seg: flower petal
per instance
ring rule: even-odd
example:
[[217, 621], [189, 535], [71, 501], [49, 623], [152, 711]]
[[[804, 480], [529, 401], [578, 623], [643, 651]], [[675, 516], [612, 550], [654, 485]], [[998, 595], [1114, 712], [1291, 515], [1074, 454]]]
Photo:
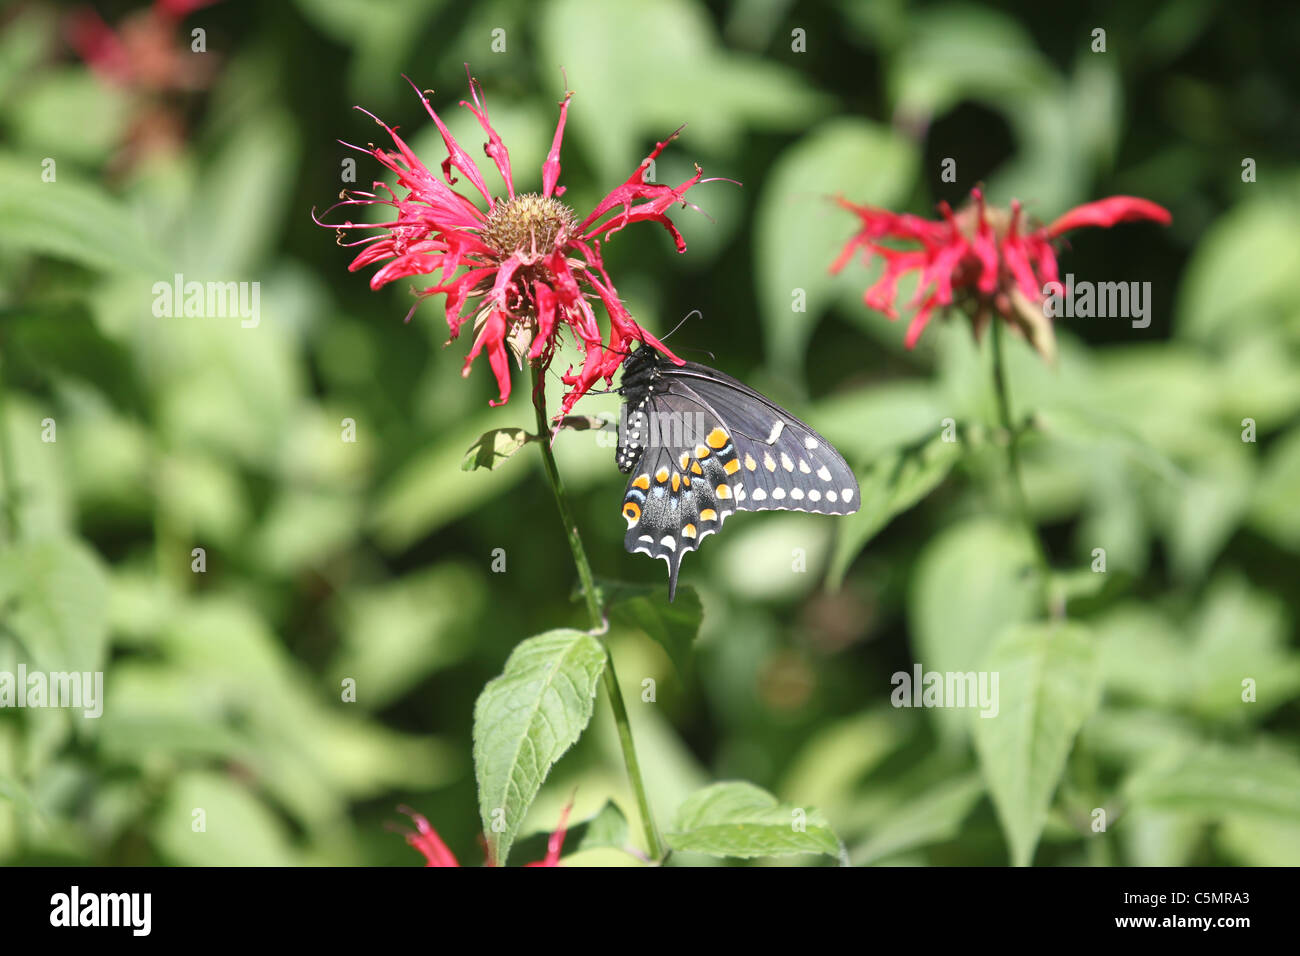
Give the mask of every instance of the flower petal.
[[1047, 234], [1054, 238], [1071, 229], [1087, 226], [1107, 228], [1122, 222], [1148, 220], [1167, 225], [1172, 221], [1172, 216], [1165, 208], [1151, 201], [1137, 197], [1120, 195], [1081, 205], [1063, 214], [1048, 227]]

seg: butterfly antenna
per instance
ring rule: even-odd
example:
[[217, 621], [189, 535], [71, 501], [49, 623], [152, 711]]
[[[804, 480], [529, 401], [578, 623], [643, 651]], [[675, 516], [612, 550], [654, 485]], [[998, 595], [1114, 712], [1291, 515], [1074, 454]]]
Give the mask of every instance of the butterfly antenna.
[[698, 309], [694, 309], [680, 320], [674, 328], [668, 333], [661, 337], [661, 341], [665, 341], [680, 328], [683, 324], [694, 316], [699, 316], [702, 320], [703, 316], [702, 311]]

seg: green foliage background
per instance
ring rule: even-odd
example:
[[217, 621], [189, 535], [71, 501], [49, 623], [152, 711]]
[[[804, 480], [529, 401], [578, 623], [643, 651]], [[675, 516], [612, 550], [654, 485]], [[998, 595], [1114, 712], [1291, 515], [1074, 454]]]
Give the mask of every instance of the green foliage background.
[[[184, 21], [205, 28], [218, 79], [208, 93], [175, 98], [189, 130], [182, 151], [124, 166], [119, 151], [137, 103], [100, 83], [59, 44], [60, 6], [23, 2], [0, 13], [0, 358], [11, 527], [0, 554], [0, 668], [104, 669], [108, 702], [98, 721], [57, 710], [0, 711], [0, 861], [117, 864], [413, 864], [420, 859], [384, 826], [403, 802], [427, 814], [463, 863], [481, 860], [470, 734], [475, 698], [522, 638], [583, 621], [564, 538], [532, 447], [492, 472], [460, 470], [465, 449], [488, 428], [533, 425], [523, 382], [501, 410], [485, 367], [463, 380], [437, 304], [404, 326], [409, 282], [374, 293], [308, 211], [330, 205], [350, 154], [362, 188], [379, 170], [335, 141], [380, 141], [358, 103], [400, 128], [430, 165], [444, 154], [403, 74], [409, 74], [475, 153], [482, 135], [463, 109], [466, 60], [483, 83], [522, 190], [537, 186], [566, 72], [574, 97], [563, 161], [568, 201], [585, 211], [676, 126], [689, 126], [658, 162], [657, 180], [679, 182], [693, 167], [738, 180], [691, 192], [711, 218], [679, 210], [687, 255], [651, 226], [620, 232], [606, 257], [632, 313], [658, 333], [700, 308], [672, 341], [763, 390], [826, 433], [858, 468], [869, 509], [843, 522], [787, 513], [740, 517], [683, 567], [704, 611], [693, 656], [680, 670], [635, 614], [615, 616], [611, 640], [662, 829], [689, 795], [715, 780], [748, 779], [790, 804], [818, 808], [857, 864], [1291, 864], [1300, 860], [1300, 590], [1300, 259], [1297, 83], [1287, 42], [1300, 19], [1247, 4], [1100, 5], [732, 2], [300, 0], [219, 4]], [[1013, 339], [1009, 380], [1017, 415], [1033, 416], [1024, 444], [1028, 491], [1073, 623], [1048, 634], [1031, 625], [1023, 539], [1008, 521], [986, 347], [973, 344], [966, 321], [935, 322], [914, 353], [902, 350], [902, 330], [860, 304], [873, 275], [855, 267], [833, 280], [825, 268], [855, 224], [827, 195], [927, 214], [981, 182], [998, 205], [1018, 196], [1044, 222], [1075, 203], [1123, 192], [1163, 203], [1175, 221], [1073, 233], [1061, 267], [1082, 279], [1152, 282], [1155, 321], [1061, 320], [1056, 368]], [[661, 565], [622, 552], [621, 477], [590, 433], [566, 433], [556, 448], [598, 576], [653, 585], [649, 607], [666, 597]], [[634, 816], [603, 697], [584, 738], [557, 765], [521, 832], [549, 830], [571, 794], [580, 820], [612, 800]], [[889, 706], [892, 673], [927, 668], [1030, 674], [1031, 697], [1003, 688], [1003, 720]], [[261, 282], [261, 323], [152, 316], [152, 285], [180, 272], [190, 279]], [[634, 862], [616, 850], [581, 849], [571, 862]], [[957, 449], [931, 440], [946, 417], [963, 430]], [[958, 183], [939, 181], [943, 158], [957, 159]], [[607, 396], [585, 399], [578, 411], [615, 410]], [[190, 572], [193, 547], [206, 548], [207, 573]], [[41, 182], [43, 158], [57, 159], [57, 183]], [[1258, 182], [1242, 183], [1242, 158], [1258, 162]], [[643, 679], [657, 681], [657, 704], [640, 702]], [[1107, 52], [1090, 52], [1094, 27], [1107, 30]], [[357, 703], [339, 701], [346, 677], [357, 680]], [[507, 573], [491, 573], [493, 549], [506, 549]], [[1107, 552], [1106, 574], [1089, 571], [1095, 547]], [[357, 443], [340, 441], [342, 419], [356, 421]], [[1242, 679], [1257, 681], [1257, 702], [1241, 702]], [[1089, 828], [1097, 807], [1109, 812], [1105, 834]], [[192, 832], [194, 807], [206, 810], [207, 833]], [[41, 441], [43, 419], [57, 421], [57, 442]], [[109, 22], [137, 7], [103, 3]]]

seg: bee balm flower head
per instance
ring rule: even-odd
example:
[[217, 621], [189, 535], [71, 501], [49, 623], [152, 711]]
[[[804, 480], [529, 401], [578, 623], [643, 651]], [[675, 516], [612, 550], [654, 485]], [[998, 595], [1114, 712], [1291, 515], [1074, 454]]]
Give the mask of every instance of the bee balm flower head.
[[[369, 282], [373, 289], [407, 276], [429, 276], [432, 283], [416, 291], [419, 298], [442, 295], [452, 340], [472, 317], [474, 337], [462, 374], [485, 351], [500, 393], [493, 405], [505, 404], [511, 392], [508, 346], [517, 356], [548, 366], [566, 328], [584, 354], [583, 366], [562, 377], [568, 387], [559, 414], [563, 415], [602, 377], [610, 381], [633, 343], [642, 341], [681, 362], [631, 318], [606, 270], [600, 244], [630, 223], [656, 222], [669, 232], [679, 252], [685, 252], [685, 242], [666, 213], [675, 203], [686, 207], [685, 193], [703, 180], [701, 171], [677, 186], [643, 182], [642, 171], [678, 134], [658, 143], [645, 162], [582, 218], [562, 200], [560, 153], [571, 93], [562, 99], [552, 144], [541, 169], [541, 192], [517, 192], [507, 148], [490, 122], [481, 86], [470, 76], [471, 102], [460, 101], [477, 119], [487, 139], [483, 150], [502, 178], [504, 193], [490, 191], [481, 169], [453, 137], [422, 91], [419, 98], [442, 136], [447, 153], [438, 176], [415, 155], [394, 129], [375, 118], [390, 136], [396, 149], [351, 147], [370, 154], [398, 176], [396, 190], [376, 182], [373, 192], [351, 191], [335, 206], [389, 206], [392, 219], [377, 226], [349, 221], [333, 225], [341, 232], [380, 231], [345, 244], [363, 247], [348, 268], [353, 271], [378, 265]], [[597, 303], [609, 320], [608, 338], [603, 334], [596, 311]], [[452, 187], [463, 179], [469, 183], [464, 193]]]
[[[963, 305], [972, 316], [978, 334], [995, 313], [1025, 335], [1048, 358], [1055, 351], [1052, 327], [1042, 309], [1045, 284], [1059, 281], [1054, 241], [1068, 230], [1084, 226], [1108, 227], [1121, 222], [1147, 220], [1168, 224], [1172, 219], [1167, 210], [1148, 200], [1121, 195], [1075, 207], [1047, 226], [1031, 226], [1023, 220], [1020, 203], [1013, 201], [1009, 210], [987, 208], [981, 190], [972, 189], [971, 202], [955, 213], [946, 202], [938, 204], [942, 218], [936, 221], [839, 200], [839, 204], [858, 216], [862, 224], [830, 268], [837, 274], [860, 249], [867, 261], [878, 255], [884, 262], [884, 274], [864, 292], [864, 304], [896, 320], [895, 304], [897, 281], [910, 271], [919, 273], [916, 291], [906, 308], [914, 310], [905, 338], [906, 347], [913, 348], [935, 311], [954, 304]], [[886, 242], [904, 243], [901, 249]]]

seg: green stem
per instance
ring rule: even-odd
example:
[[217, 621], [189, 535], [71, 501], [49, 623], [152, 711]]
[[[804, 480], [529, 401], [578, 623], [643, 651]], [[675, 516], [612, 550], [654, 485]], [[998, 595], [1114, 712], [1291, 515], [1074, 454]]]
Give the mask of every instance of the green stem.
[[[538, 436], [545, 469], [576, 565], [593, 630], [604, 631], [606, 624], [590, 565], [575, 522], [569, 508], [563, 485], [551, 447], [551, 425], [546, 407], [544, 370], [534, 365], [533, 405], [536, 413]], [[665, 852], [652, 816], [648, 797], [635, 749], [628, 714], [617, 679], [612, 656], [606, 644], [606, 664], [601, 675], [617, 728], [624, 761], [634, 792], [642, 822], [648, 851], [652, 859], [659, 861], [664, 858]]]
[[1001, 321], [995, 316], [991, 322], [994, 390], [996, 396], [1000, 423], [1005, 433], [1008, 474], [1013, 496], [1013, 505], [1035, 559], [1040, 604], [1053, 616], [1061, 616], [1062, 609], [1053, 607], [1051, 596], [1050, 563], [1032, 517], [1027, 496], [1024, 489], [1018, 448], [1019, 430], [1013, 426], [1009, 392], [1005, 374], [1002, 342]]

